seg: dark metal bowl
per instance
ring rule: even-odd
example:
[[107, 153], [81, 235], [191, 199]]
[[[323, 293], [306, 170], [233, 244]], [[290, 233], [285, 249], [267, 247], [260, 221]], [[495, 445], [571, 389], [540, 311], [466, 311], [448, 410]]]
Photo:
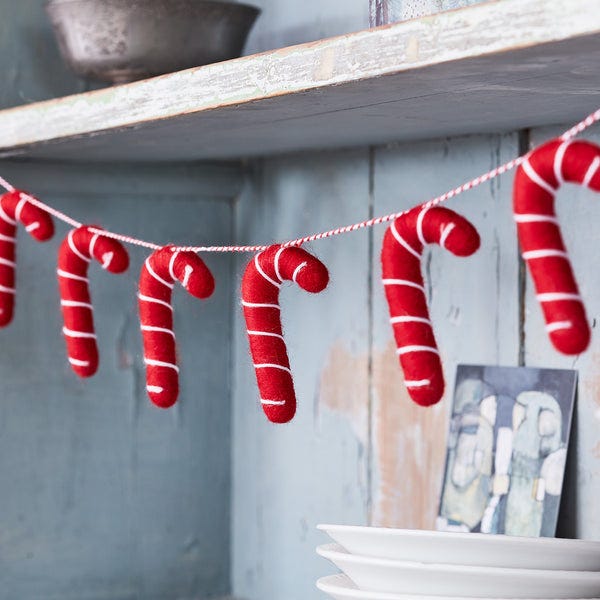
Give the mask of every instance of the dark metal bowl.
[[62, 55], [75, 72], [83, 77], [118, 83], [122, 83], [202, 65], [227, 60], [241, 55], [247, 36], [260, 12], [257, 8], [244, 4], [211, 0], [47, 0], [46, 10], [52, 22]]

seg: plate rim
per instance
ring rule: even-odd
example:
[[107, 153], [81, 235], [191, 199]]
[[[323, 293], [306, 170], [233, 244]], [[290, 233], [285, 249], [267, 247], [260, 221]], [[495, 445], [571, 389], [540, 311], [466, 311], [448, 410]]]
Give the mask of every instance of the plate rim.
[[[321, 577], [316, 581], [316, 587], [321, 591], [328, 594], [342, 592], [350, 598], [357, 600], [366, 600], [368, 594], [377, 600], [407, 600], [411, 599], [418, 600], [467, 600], [455, 596], [435, 596], [408, 594], [399, 594], [384, 592], [371, 592], [367, 590], [354, 589], [336, 586], [331, 580], [335, 578], [339, 579], [341, 578], [354, 585], [349, 576], [344, 573], [330, 575]], [[481, 598], [473, 597], [468, 600], [491, 600], [488, 598]], [[597, 598], [586, 599], [589, 600], [600, 600]], [[494, 600], [509, 600], [500, 598]]]
[[462, 541], [467, 540], [471, 542], [482, 541], [492, 544], [511, 544], [545, 546], [558, 546], [566, 550], [568, 546], [580, 548], [597, 549], [600, 553], [600, 541], [592, 540], [540, 537], [510, 536], [502, 534], [489, 534], [465, 532], [446, 532], [430, 530], [404, 529], [351, 525], [317, 524], [317, 530], [327, 533], [331, 531], [365, 533], [372, 533], [389, 537], [397, 537], [402, 538], [406, 537], [439, 538], [453, 539]]
[[461, 565], [398, 560], [365, 556], [348, 552], [339, 543], [320, 544], [315, 551], [318, 555], [335, 563], [336, 558], [350, 563], [389, 568], [401, 568], [426, 573], [436, 572], [457, 575], [471, 575], [492, 574], [507, 577], [519, 577], [527, 579], [543, 577], [551, 581], [577, 579], [600, 584], [600, 571], [593, 572], [587, 571], [558, 570], [536, 569], [525, 569], [485, 566]]

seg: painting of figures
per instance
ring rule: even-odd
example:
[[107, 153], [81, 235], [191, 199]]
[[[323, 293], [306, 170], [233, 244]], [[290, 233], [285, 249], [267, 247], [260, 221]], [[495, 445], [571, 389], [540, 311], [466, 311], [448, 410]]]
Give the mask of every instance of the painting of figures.
[[451, 418], [444, 483], [437, 526], [438, 530], [475, 532], [533, 537], [553, 537], [556, 530], [576, 388], [576, 372], [567, 370], [458, 365], [454, 401]]

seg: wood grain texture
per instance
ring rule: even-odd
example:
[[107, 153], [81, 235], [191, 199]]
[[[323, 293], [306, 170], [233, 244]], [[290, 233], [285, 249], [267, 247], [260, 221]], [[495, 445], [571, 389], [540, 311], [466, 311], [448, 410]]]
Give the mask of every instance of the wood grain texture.
[[575, 119], [597, 108], [600, 13], [595, 0], [498, 0], [407, 22], [194, 69], [141, 82], [8, 111], [0, 112], [0, 154], [74, 160], [185, 160], [247, 156], [310, 148], [357, 145], [368, 143], [512, 129]]
[[[212, 300], [202, 303], [179, 293], [174, 294], [181, 377], [180, 406], [168, 413], [155, 408], [147, 400], [135, 293], [145, 250], [130, 248], [131, 266], [126, 274], [116, 277], [95, 269], [89, 271], [101, 357], [100, 371], [92, 380], [79, 380], [66, 362], [55, 270], [57, 248], [67, 229], [60, 225], [55, 239], [44, 245], [31, 242], [19, 231], [17, 311], [13, 325], [1, 331], [0, 471], [1, 490], [0, 530], [1, 600], [166, 599], [212, 596], [229, 593], [229, 564], [230, 430], [228, 369], [232, 286], [229, 257], [207, 258], [219, 285]], [[68, 190], [69, 171], [54, 169], [44, 198], [59, 208], [81, 216], [108, 227], [164, 240], [199, 239], [220, 243], [231, 238], [231, 206], [218, 198], [199, 200], [196, 193], [174, 200], [146, 189], [144, 197], [110, 190], [103, 195], [100, 184], [85, 194], [81, 186]]]
[[[369, 490], [368, 479], [368, 236], [364, 232], [309, 247], [330, 269], [331, 282], [326, 292], [313, 296], [291, 285], [281, 291], [282, 318], [299, 402], [297, 415], [289, 425], [279, 426], [268, 423], [261, 409], [241, 312], [236, 310], [234, 332], [233, 450], [233, 593], [247, 600], [298, 600], [318, 597], [314, 581], [331, 569], [313, 550], [326, 539], [315, 528], [320, 521], [367, 523]], [[342, 219], [367, 217], [369, 200], [368, 151], [363, 151], [297, 156], [255, 163], [248, 187], [236, 211], [237, 239], [245, 242], [289, 238], [318, 226], [330, 226]], [[239, 257], [237, 280], [249, 257]]]
[[[600, 278], [596, 273], [595, 256], [600, 208], [599, 195], [580, 186], [564, 185], [557, 196], [556, 207], [564, 238], [586, 307], [588, 317], [593, 328], [591, 345], [587, 351], [577, 357], [561, 355], [552, 347], [547, 336], [541, 310], [536, 300], [531, 277], [527, 274], [526, 283], [525, 357], [527, 366], [550, 367], [576, 369], [579, 375], [576, 415], [567, 471], [565, 496], [561, 518], [560, 535], [593, 539], [600, 539], [600, 516], [595, 506], [600, 490], [600, 338], [597, 324], [600, 320]], [[530, 142], [535, 145], [561, 133], [564, 127], [533, 130]], [[597, 128], [593, 128], [583, 136], [600, 144], [600, 135]]]
[[[512, 233], [511, 190], [512, 177], [508, 175], [461, 196], [446, 205], [469, 219], [477, 228], [482, 239], [482, 247], [470, 258], [457, 258], [436, 246], [428, 247], [423, 260], [424, 275], [430, 301], [430, 311], [445, 370], [446, 392], [442, 402], [431, 410], [418, 407], [410, 399], [404, 387], [396, 355], [388, 309], [382, 288], [379, 254], [385, 227], [375, 229], [373, 259], [373, 412], [372, 416], [373, 464], [373, 502], [372, 521], [374, 525], [430, 529], [434, 527], [443, 475], [448, 415], [451, 406], [456, 365], [460, 363], [515, 365], [518, 358], [518, 269], [516, 241]], [[375, 165], [375, 215], [407, 208], [441, 193], [480, 172], [486, 171], [516, 155], [516, 136], [481, 136], [399, 146], [377, 150]]]

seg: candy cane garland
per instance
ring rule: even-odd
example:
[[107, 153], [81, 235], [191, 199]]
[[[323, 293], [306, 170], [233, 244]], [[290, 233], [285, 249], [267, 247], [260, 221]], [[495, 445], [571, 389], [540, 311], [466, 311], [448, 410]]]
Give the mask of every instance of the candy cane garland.
[[167, 408], [173, 405], [177, 400], [179, 388], [178, 375], [179, 371], [176, 358], [176, 341], [173, 329], [173, 310], [171, 304], [171, 299], [175, 281], [179, 281], [190, 294], [199, 299], [205, 299], [212, 295], [215, 285], [213, 276], [199, 256], [192, 252], [176, 251], [171, 245], [156, 251], [146, 260], [141, 271], [138, 297], [141, 328], [144, 348], [144, 361], [146, 365], [146, 388], [149, 397], [154, 404], [162, 408]]
[[442, 397], [445, 387], [441, 362], [429, 314], [421, 268], [421, 257], [426, 244], [436, 243], [458, 256], [469, 256], [479, 248], [480, 238], [475, 228], [463, 217], [448, 209], [439, 207], [416, 207], [393, 222], [385, 233], [381, 255], [383, 283], [388, 304], [400, 363], [404, 373], [406, 387], [412, 399], [419, 405], [428, 406], [437, 403]]
[[522, 255], [532, 275], [538, 300], [542, 307], [546, 323], [546, 329], [554, 346], [563, 354], [579, 354], [587, 348], [591, 334], [585, 310], [562, 237], [554, 206], [555, 194], [564, 182], [573, 182], [600, 192], [600, 147], [589, 142], [553, 140], [541, 146], [532, 152], [518, 169], [515, 176], [513, 205]]
[[66, 343], [68, 360], [74, 372], [82, 378], [93, 376], [98, 369], [99, 357], [94, 327], [93, 310], [89, 288], [88, 271], [89, 264], [93, 258], [107, 271], [116, 274], [126, 271], [129, 265], [129, 257], [127, 251], [119, 242], [90, 231], [91, 226], [82, 226], [70, 231], [61, 244], [59, 251], [57, 272], [64, 326], [63, 333]]
[[329, 280], [327, 268], [316, 258], [301, 248], [273, 245], [257, 255], [249, 263], [243, 276], [242, 289], [242, 303], [254, 366], [263, 409], [268, 419], [275, 423], [285, 423], [293, 418], [296, 408], [296, 400], [292, 375], [280, 318], [279, 291], [284, 280], [292, 281], [307, 292], [318, 293], [325, 289]]
[[16, 289], [16, 275], [15, 271], [16, 263], [16, 230], [19, 222], [25, 226], [25, 230], [35, 239], [39, 241], [45, 241], [53, 237], [54, 229], [52, 218], [44, 211], [30, 203], [23, 192], [16, 190], [0, 196], [0, 327], [7, 326], [13, 318]]

